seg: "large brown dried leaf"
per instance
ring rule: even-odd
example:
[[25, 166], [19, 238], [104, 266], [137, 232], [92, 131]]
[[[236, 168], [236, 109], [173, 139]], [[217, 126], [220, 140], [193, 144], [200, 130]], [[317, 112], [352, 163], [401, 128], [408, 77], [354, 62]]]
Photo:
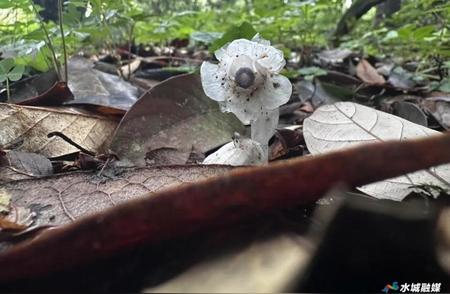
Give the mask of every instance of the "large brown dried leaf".
[[195, 181], [212, 176], [222, 174], [230, 169], [230, 167], [218, 166], [174, 166], [170, 167], [146, 168], [127, 170], [113, 179], [105, 180], [97, 177], [91, 173], [75, 173], [42, 179], [17, 181], [4, 185], [4, 190], [12, 199], [13, 205], [28, 207], [42, 207], [38, 214], [37, 225], [58, 225], [68, 223], [80, 217], [100, 211], [130, 199], [144, 195], [148, 192], [155, 192], [167, 187]]
[[386, 81], [385, 81], [384, 77], [380, 75], [377, 71], [367, 60], [363, 59], [358, 63], [358, 64], [356, 68], [356, 74], [360, 79], [366, 83], [373, 85], [380, 85], [385, 84]]
[[111, 136], [117, 124], [116, 122], [100, 117], [85, 114], [66, 108], [53, 108], [29, 107], [0, 103], [0, 145], [22, 151], [41, 154], [48, 157], [56, 157], [76, 152], [79, 150], [58, 137], [47, 138], [47, 135], [52, 132], [61, 132], [78, 144], [91, 151], [96, 152], [102, 152], [102, 146]]
[[[159, 164], [185, 164], [193, 148], [203, 153], [230, 141], [234, 132], [244, 133], [244, 127], [233, 114], [225, 114], [220, 111], [218, 103], [205, 96], [200, 80], [198, 75], [189, 74], [172, 78], [155, 86], [133, 105], [122, 120], [114, 137], [111, 148], [122, 160], [126, 159], [140, 166], [144, 166], [146, 154], [160, 150], [167, 150], [172, 149], [180, 160], [162, 163]], [[185, 155], [180, 157], [180, 152]]]

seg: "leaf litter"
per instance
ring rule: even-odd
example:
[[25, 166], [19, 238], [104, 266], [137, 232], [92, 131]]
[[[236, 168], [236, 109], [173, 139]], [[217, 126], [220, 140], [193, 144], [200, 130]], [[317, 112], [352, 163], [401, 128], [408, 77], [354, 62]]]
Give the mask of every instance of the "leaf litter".
[[[220, 228], [266, 213], [274, 213], [282, 208], [291, 208], [301, 204], [310, 204], [339, 183], [345, 182], [351, 187], [365, 184], [432, 166], [450, 162], [450, 155], [447, 151], [450, 144], [450, 135], [442, 135], [414, 141], [367, 144], [355, 148], [315, 157], [299, 158], [269, 166], [237, 169], [220, 176], [189, 184], [181, 185], [123, 203], [99, 213], [80, 219], [71, 224], [44, 231], [36, 238], [21, 243], [0, 254], [0, 283], [34, 277], [38, 278], [63, 270], [89, 264], [141, 245], [160, 244], [165, 241], [169, 241]], [[425, 152], [430, 152], [428, 157], [419, 157], [411, 162], [410, 157]], [[388, 158], [391, 165], [387, 166], [379, 163], [384, 158]], [[319, 180], [315, 176], [320, 172], [325, 176]], [[349, 169], [349, 173], [341, 173], [344, 167]], [[368, 169], [360, 170], [361, 165], [366, 165]], [[52, 250], [52, 248], [63, 248], [66, 250]], [[298, 182], [297, 176], [303, 180]]]
[[[91, 159], [78, 159], [82, 161], [98, 160], [96, 155], [113, 152], [121, 159], [136, 165], [182, 164], [201, 161], [192, 158], [209, 154], [230, 140], [233, 132], [240, 128], [231, 118], [219, 117], [211, 108], [205, 111], [197, 105], [203, 103], [201, 88], [195, 74], [172, 79], [159, 85], [142, 97], [146, 102], [139, 101], [132, 106], [136, 97], [134, 89], [126, 104], [122, 104], [122, 92], [109, 92], [95, 91], [106, 84], [91, 85], [88, 78], [79, 89], [95, 89], [88, 95], [72, 87], [81, 104], [102, 106], [93, 109], [98, 113], [109, 115], [113, 107], [118, 110], [115, 115], [120, 117], [129, 109], [114, 136], [115, 120], [89, 115], [95, 122], [92, 135], [97, 144], [91, 145], [72, 132], [62, 132], [93, 153]], [[311, 120], [319, 117], [323, 105], [329, 105], [345, 99], [380, 109], [379, 102], [406, 92], [418, 95], [419, 99], [415, 102], [397, 102], [385, 111], [423, 125], [432, 118], [440, 124], [439, 131], [448, 127], [446, 112], [448, 101], [426, 98], [425, 88], [412, 73], [393, 63], [385, 70], [372, 60], [347, 50], [337, 49], [319, 52], [313, 62], [324, 75], [309, 75], [308, 80], [296, 77], [297, 89], [281, 120], [280, 128], [305, 123], [294, 134], [279, 130], [270, 147], [272, 160], [300, 156], [308, 153], [345, 148], [362, 141], [361, 137], [340, 137], [344, 142], [338, 142], [329, 137], [326, 144], [311, 143], [311, 134], [322, 135], [328, 132], [335, 135], [340, 132], [323, 125], [311, 132]], [[159, 167], [128, 170], [109, 179], [94, 177], [92, 173], [73, 173], [66, 175], [56, 175], [48, 178], [23, 180], [38, 175], [44, 175], [49, 166], [47, 160], [41, 169], [29, 169], [26, 164], [21, 166], [23, 178], [13, 174], [7, 181], [7, 191], [13, 195], [13, 204], [23, 209], [28, 209], [33, 223], [25, 222], [26, 226], [38, 226], [67, 224], [86, 215], [95, 215], [118, 204], [168, 186], [188, 183], [187, 177], [194, 182], [205, 177], [204, 173], [196, 178], [196, 171], [206, 168], [201, 166]], [[222, 281], [224, 288], [228, 290], [239, 281], [240, 275], [236, 273], [228, 283], [226, 277], [220, 277], [220, 270], [228, 267], [227, 260], [216, 259], [216, 266], [200, 265], [193, 268], [194, 276], [180, 275], [175, 280], [147, 290], [179, 289], [196, 280], [201, 281], [198, 288], [194, 286], [188, 288], [202, 291], [201, 282], [205, 280], [205, 268], [216, 272], [220, 278], [212, 277], [208, 283], [216, 284]], [[372, 187], [363, 191], [370, 195], [400, 200], [425, 181], [436, 183], [436, 176], [427, 174], [426, 181], [422, 172], [419, 176], [404, 176], [408, 181], [400, 181], [400, 188], [389, 187], [392, 183], [381, 186], [378, 182], [365, 187]], [[59, 140], [52, 152], [39, 149], [39, 144], [30, 148], [24, 148], [26, 141], [32, 142], [44, 138], [43, 134], [61, 130], [55, 127], [43, 130], [38, 137], [16, 136], [0, 143], [4, 147], [42, 154], [45, 157], [64, 157], [71, 153], [79, 153], [78, 148], [60, 147], [68, 144]], [[408, 137], [415, 137], [415, 133], [432, 134], [427, 128], [420, 129], [397, 117], [390, 117], [371, 109], [370, 113], [374, 112], [385, 120], [376, 118], [392, 134], [399, 130], [396, 122], [400, 121]], [[123, 76], [135, 80], [131, 75], [139, 75], [139, 67], [144, 59], [136, 58], [132, 63], [120, 67]], [[255, 250], [257, 256], [272, 253], [280, 248], [293, 249], [295, 245], [283, 247], [284, 242], [277, 242], [266, 251], [262, 248]], [[440, 167], [431, 171], [446, 181], [448, 169]], [[78, 72], [78, 77], [91, 76], [92, 64]], [[207, 176], [224, 173], [229, 167], [215, 167]], [[326, 117], [326, 121], [330, 126], [341, 120], [337, 116]], [[186, 96], [199, 98], [193, 105], [186, 103]], [[246, 262], [238, 262], [232, 269], [246, 268]], [[87, 129], [83, 124], [74, 123], [73, 129]], [[3, 168], [11, 169], [11, 165], [0, 167], [0, 177], [4, 172]], [[255, 290], [250, 284], [239, 289]], [[348, 61], [353, 61], [357, 68], [348, 67]], [[266, 277], [276, 278], [273, 272], [269, 272]], [[111, 77], [109, 85], [119, 80]], [[257, 270], [250, 270], [257, 280]], [[73, 110], [63, 109], [64, 115]], [[97, 124], [103, 125], [96, 133]], [[282, 261], [277, 256], [275, 264]], [[241, 259], [248, 260], [246, 253]], [[185, 119], [184, 114], [194, 119]], [[264, 288], [275, 286], [276, 282]], [[157, 176], [162, 171], [167, 174]], [[70, 161], [63, 164], [73, 165]], [[354, 105], [358, 109], [364, 106]], [[25, 133], [34, 133], [33, 129]], [[76, 110], [74, 116], [80, 115]], [[100, 95], [102, 99], [94, 98]], [[366, 113], [368, 118], [373, 116]]]

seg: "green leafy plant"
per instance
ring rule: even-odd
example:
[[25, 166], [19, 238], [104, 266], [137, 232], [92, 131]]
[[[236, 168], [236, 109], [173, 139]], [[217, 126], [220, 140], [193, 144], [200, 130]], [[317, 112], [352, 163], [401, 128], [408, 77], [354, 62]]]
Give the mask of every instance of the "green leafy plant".
[[11, 98], [10, 95], [10, 82], [14, 82], [20, 80], [24, 74], [25, 68], [24, 66], [19, 64], [15, 64], [15, 63], [14, 59], [10, 58], [8, 58], [1, 61], [0, 62], [0, 81], [1, 83], [6, 82], [6, 87], [8, 100], [9, 102]]
[[303, 76], [305, 80], [312, 81], [315, 77], [327, 75], [327, 71], [324, 70], [318, 67], [313, 67], [305, 67], [298, 70], [298, 74], [301, 76]]
[[450, 71], [450, 61], [446, 61], [448, 62], [444, 62], [443, 67], [446, 69], [447, 73], [447, 77], [445, 78], [437, 85], [439, 90], [443, 92], [450, 93], [450, 75], [448, 74]]
[[243, 23], [237, 26], [233, 26], [226, 31], [221, 38], [218, 39], [214, 41], [210, 47], [210, 51], [213, 52], [222, 47], [226, 44], [232, 41], [238, 39], [242, 39], [240, 38], [251, 40], [257, 33], [257, 32], [252, 25], [248, 22], [243, 22]]
[[[337, 23], [348, 7], [349, 0], [257, 0], [198, 1], [178, 0], [152, 1], [132, 0], [66, 0], [61, 10], [62, 24], [51, 21], [41, 21], [30, 0], [0, 0], [0, 17], [4, 19], [0, 25], [0, 51], [11, 53], [7, 57], [14, 57], [17, 63], [27, 65], [39, 71], [44, 71], [64, 63], [63, 48], [69, 56], [82, 48], [95, 50], [108, 49], [111, 53], [119, 46], [138, 44], [161, 46], [166, 46], [174, 39], [190, 39], [194, 45], [201, 43], [213, 51], [232, 39], [241, 38], [251, 38], [256, 31], [287, 53], [288, 51], [300, 52], [302, 65], [310, 65], [308, 58], [311, 49], [328, 47]], [[378, 22], [375, 7], [355, 22], [355, 30], [342, 38], [341, 47], [350, 48], [368, 55], [401, 57], [405, 60], [414, 60], [420, 63], [417, 71], [420, 73], [438, 65], [429, 61], [437, 57], [444, 60], [450, 58], [450, 32], [448, 24], [450, 17], [450, 2], [439, 0], [403, 0], [400, 11]]]

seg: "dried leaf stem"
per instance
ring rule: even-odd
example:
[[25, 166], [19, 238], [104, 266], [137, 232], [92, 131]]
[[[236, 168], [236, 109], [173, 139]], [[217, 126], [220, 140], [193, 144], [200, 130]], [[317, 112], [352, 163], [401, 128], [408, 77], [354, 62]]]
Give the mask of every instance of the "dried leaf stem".
[[101, 258], [105, 258], [123, 250], [142, 244], [155, 243], [184, 236], [196, 232], [239, 221], [261, 213], [305, 203], [313, 202], [338, 183], [344, 183], [350, 186], [359, 186], [411, 172], [450, 162], [450, 133], [413, 141], [375, 143], [313, 157], [309, 156], [273, 164], [269, 166], [237, 169], [222, 176], [165, 190], [115, 207], [104, 212], [81, 219], [71, 224], [46, 231], [33, 240], [24, 242], [0, 254], [0, 282], [5, 282], [42, 276], [61, 270], [88, 263]]

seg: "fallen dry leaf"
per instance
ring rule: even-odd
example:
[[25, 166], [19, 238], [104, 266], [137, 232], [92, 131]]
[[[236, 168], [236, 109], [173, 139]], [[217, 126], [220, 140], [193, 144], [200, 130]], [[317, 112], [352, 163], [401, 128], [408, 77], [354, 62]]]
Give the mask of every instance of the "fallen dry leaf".
[[[162, 162], [158, 164], [185, 164], [193, 148], [203, 153], [230, 141], [234, 132], [245, 133], [244, 127], [234, 115], [221, 113], [218, 103], [205, 96], [200, 80], [198, 75], [189, 74], [172, 78], [157, 85], [136, 102], [121, 121], [111, 144], [111, 149], [118, 155], [121, 160], [128, 160], [139, 166], [145, 166], [149, 152], [155, 157], [158, 150], [162, 150], [166, 153], [172, 150], [176, 155], [168, 162]], [[170, 155], [165, 157], [170, 159]]]
[[341, 96], [338, 97], [332, 93], [328, 93], [319, 80], [314, 83], [306, 80], [302, 80], [294, 84], [294, 86], [299, 94], [300, 101], [305, 102], [310, 101], [313, 107], [318, 107], [325, 104], [331, 104], [336, 102], [342, 100]]
[[317, 55], [320, 61], [321, 61], [326, 65], [333, 64], [342, 63], [344, 59], [348, 58], [352, 53], [352, 51], [348, 49], [341, 49], [337, 48], [339, 49], [325, 50], [323, 51], [318, 54]]
[[368, 84], [373, 85], [381, 85], [385, 84], [386, 81], [368, 61], [364, 59], [362, 59], [358, 64], [356, 67], [356, 75], [363, 81]]
[[393, 110], [393, 114], [397, 116], [405, 119], [416, 124], [421, 125], [428, 128], [428, 124], [427, 117], [423, 111], [414, 103], [405, 101], [397, 101], [399, 102], [394, 102], [392, 105]]
[[47, 176], [53, 174], [53, 167], [49, 159], [44, 156], [37, 154], [33, 153], [29, 153], [17, 151], [7, 151], [4, 157], [0, 157], [0, 183], [4, 183], [17, 180], [27, 179], [35, 177], [40, 177]]
[[34, 106], [54, 106], [61, 105], [65, 102], [73, 98], [72, 94], [65, 83], [58, 80], [58, 76], [54, 70], [51, 70], [45, 73], [41, 73], [14, 83], [11, 87], [12, 96], [11, 97], [12, 101], [16, 104]]
[[450, 96], [444, 96], [442, 97], [430, 97], [423, 100], [421, 102], [422, 107], [426, 109], [439, 123], [444, 129], [450, 130]]
[[414, 89], [417, 85], [416, 81], [414, 81], [414, 74], [406, 70], [400, 66], [397, 66], [392, 69], [389, 74], [388, 82], [395, 88], [410, 91]]
[[[121, 204], [104, 212], [83, 218], [73, 223], [41, 232], [37, 238], [22, 242], [0, 253], [0, 283], [36, 278], [66, 269], [88, 264], [96, 260], [108, 258], [117, 253], [146, 244], [153, 244], [180, 238], [219, 227], [223, 227], [261, 214], [316, 201], [326, 192], [338, 184], [345, 184], [351, 187], [362, 185], [437, 165], [450, 162], [450, 133], [423, 139], [404, 142], [389, 142], [369, 144], [342, 151], [334, 152], [318, 156], [304, 157], [285, 161], [263, 167], [240, 168], [217, 177], [168, 189]], [[386, 166], [383, 161], [390, 162]]]
[[8, 212], [9, 210], [10, 205], [11, 201], [11, 196], [5, 189], [1, 188], [0, 189], [0, 213]]
[[118, 76], [102, 72], [98, 70], [94, 69], [94, 65], [91, 60], [78, 56], [71, 58], [68, 63], [69, 79], [68, 85], [74, 96], [74, 100], [65, 104], [68, 105], [84, 105], [97, 106], [115, 109], [122, 111], [126, 111], [135, 103], [138, 98], [138, 89]]
[[15, 206], [32, 207], [41, 207], [34, 225], [44, 226], [49, 225], [59, 225], [71, 222], [80, 217], [104, 210], [115, 205], [143, 195], [149, 192], [155, 192], [167, 187], [196, 181], [209, 177], [222, 174], [230, 169], [230, 167], [214, 166], [172, 166], [168, 167], [146, 168], [126, 170], [111, 179], [102, 179], [91, 173], [72, 173], [65, 175], [57, 175], [49, 178], [11, 182], [3, 186], [3, 191], [8, 194]]
[[93, 152], [101, 152], [103, 144], [110, 139], [113, 132], [117, 124], [115, 121], [109, 120], [98, 116], [90, 115], [66, 108], [47, 108], [26, 106], [22, 106], [0, 103], [0, 143], [5, 149], [10, 148], [20, 151], [40, 154], [49, 157], [57, 157], [76, 152], [79, 150], [57, 137], [48, 138], [47, 135], [52, 132], [61, 132], [78, 144]]
[[302, 151], [301, 144], [305, 145], [304, 144], [304, 140], [303, 135], [301, 131], [298, 126], [291, 126], [292, 129], [286, 128], [276, 130], [275, 136], [272, 142], [269, 147], [269, 160], [272, 161], [289, 154], [292, 151]]
[[142, 61], [139, 59], [135, 59], [127, 64], [120, 67], [117, 71], [120, 76], [125, 79], [128, 80], [133, 73], [140, 67]]
[[[371, 143], [390, 140], [404, 140], [435, 135], [440, 133], [398, 117], [351, 102], [340, 102], [335, 104], [321, 107], [312, 115], [304, 121], [304, 136], [309, 151], [313, 154], [320, 154], [366, 143]], [[368, 185], [358, 188], [362, 191], [374, 197], [391, 199], [400, 201], [413, 191], [412, 186], [422, 184], [432, 184], [450, 188], [450, 165], [444, 165], [426, 170]], [[390, 161], [385, 161], [385, 165], [390, 165]]]
[[447, 207], [443, 208], [437, 221], [437, 231], [436, 236], [437, 250], [438, 260], [441, 266], [450, 274], [450, 209], [447, 205]]
[[21, 105], [38, 106], [55, 106], [62, 105], [66, 101], [73, 99], [73, 95], [65, 82], [57, 82], [51, 87], [46, 91], [35, 97], [30, 97], [25, 100], [21, 101], [15, 104]]
[[301, 242], [301, 238], [293, 234], [286, 233], [263, 240], [259, 240], [250, 244], [246, 247], [197, 264], [183, 273], [168, 281], [152, 288], [143, 289], [143, 293], [201, 293], [206, 291], [210, 293], [263, 293], [288, 292], [294, 286], [299, 274], [309, 259], [310, 251], [305, 245], [305, 241]]
[[24, 229], [28, 226], [24, 225], [15, 223], [6, 219], [2, 216], [0, 216], [0, 231], [3, 230], [15, 230], [19, 231]]

